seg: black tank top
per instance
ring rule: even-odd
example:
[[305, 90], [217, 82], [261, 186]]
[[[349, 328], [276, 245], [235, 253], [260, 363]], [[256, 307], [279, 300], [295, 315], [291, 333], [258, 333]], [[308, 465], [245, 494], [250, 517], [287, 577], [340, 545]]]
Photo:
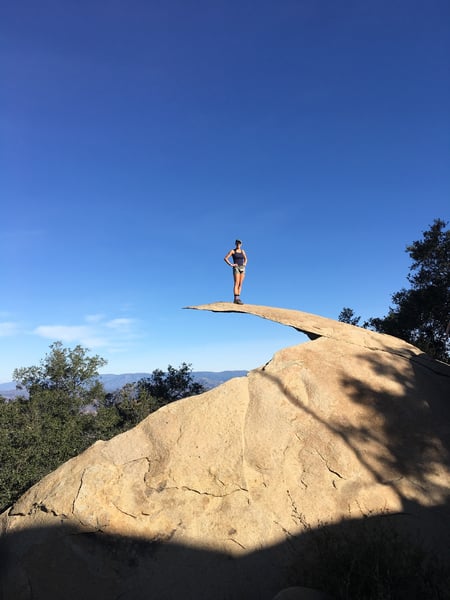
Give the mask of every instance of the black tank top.
[[234, 250], [232, 255], [233, 257], [234, 263], [238, 265], [239, 266], [243, 266], [244, 262], [244, 255], [242, 251], [238, 251]]

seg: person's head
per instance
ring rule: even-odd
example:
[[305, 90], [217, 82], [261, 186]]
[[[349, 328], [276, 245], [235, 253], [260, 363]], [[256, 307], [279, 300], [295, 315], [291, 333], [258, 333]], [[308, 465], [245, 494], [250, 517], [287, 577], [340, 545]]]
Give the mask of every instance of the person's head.
[[235, 241], [236, 247], [240, 246], [242, 243], [243, 242], [239, 239], [236, 239]]

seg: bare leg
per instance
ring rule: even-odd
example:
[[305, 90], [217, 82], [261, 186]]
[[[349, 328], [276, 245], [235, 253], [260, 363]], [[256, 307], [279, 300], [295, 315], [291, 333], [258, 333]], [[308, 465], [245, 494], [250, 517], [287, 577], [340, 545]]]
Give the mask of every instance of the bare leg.
[[238, 288], [237, 294], [240, 295], [241, 293], [242, 286], [245, 276], [245, 272], [243, 273], [239, 273]]
[[234, 283], [234, 293], [235, 299], [238, 295], [239, 297], [240, 289], [240, 275], [241, 275], [237, 269], [233, 269]]
[[243, 304], [242, 303], [240, 299], [240, 295], [242, 287], [242, 283], [244, 279], [245, 275], [245, 273], [241, 273], [236, 269], [234, 269], [234, 302], [239, 304]]

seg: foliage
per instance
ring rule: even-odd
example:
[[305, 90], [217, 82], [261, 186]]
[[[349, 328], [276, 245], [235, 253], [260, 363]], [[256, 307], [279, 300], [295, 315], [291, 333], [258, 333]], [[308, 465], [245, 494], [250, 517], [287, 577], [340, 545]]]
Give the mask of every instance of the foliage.
[[95, 422], [99, 436], [103, 439], [107, 439], [127, 430], [136, 425], [150, 414], [155, 411], [164, 404], [144, 392], [138, 395], [136, 389], [136, 384], [127, 384], [113, 393], [106, 394], [104, 400], [98, 404]]
[[0, 403], [0, 462], [2, 466], [0, 477], [0, 506], [5, 507], [46, 474], [85, 449], [96, 439], [96, 419], [81, 409], [105, 395], [103, 388], [97, 380], [98, 369], [107, 362], [98, 356], [88, 357], [88, 350], [78, 345], [73, 349], [64, 348], [60, 341], [50, 345], [50, 351], [38, 365], [14, 370], [14, 378], [18, 383], [18, 388], [28, 391], [28, 397], [22, 396], [12, 401]]
[[[103, 401], [99, 403], [97, 410], [97, 420], [104, 423], [108, 420], [114, 423], [111, 431], [114, 435], [135, 425], [157, 409], [169, 403], [189, 396], [196, 395], [205, 391], [204, 386], [193, 380], [191, 364], [182, 363], [178, 370], [169, 364], [167, 372], [157, 369], [153, 371], [150, 377], [144, 378], [133, 384], [128, 384], [113, 393], [106, 394]], [[103, 435], [108, 435], [108, 429], [102, 429]]]
[[447, 222], [436, 218], [429, 229], [423, 233], [423, 239], [414, 242], [406, 248], [412, 260], [408, 280], [411, 285], [410, 289], [402, 289], [391, 297], [395, 307], [391, 307], [386, 317], [370, 319], [369, 323], [375, 330], [402, 338], [418, 347], [431, 356], [442, 361], [450, 362], [449, 345], [446, 330], [450, 317], [450, 230], [445, 229]]
[[73, 410], [71, 405], [67, 400], [67, 394], [60, 390], [41, 390], [35, 392], [29, 399], [20, 397], [13, 401], [0, 404], [0, 462], [2, 466], [0, 473], [0, 506], [4, 507], [19, 496], [33, 484], [62, 463], [81, 452], [89, 445], [89, 440], [84, 435], [84, 415]]
[[356, 326], [359, 324], [361, 317], [355, 315], [353, 309], [346, 307], [344, 307], [338, 317], [338, 321], [350, 324]]
[[[435, 219], [430, 228], [423, 233], [423, 239], [414, 242], [405, 248], [412, 260], [407, 279], [412, 286], [408, 289], [403, 288], [392, 296], [393, 305], [386, 316], [381, 318], [376, 317], [364, 322], [363, 327], [368, 327], [376, 331], [398, 337], [416, 346], [434, 358], [446, 362], [450, 362], [450, 340], [448, 327], [450, 327], [450, 230], [446, 229], [447, 223], [440, 219]], [[339, 320], [356, 325], [359, 323], [360, 318], [355, 316], [352, 308], [344, 308], [339, 315]]]
[[193, 379], [191, 365], [182, 362], [182, 365], [177, 369], [169, 365], [166, 373], [158, 369], [152, 372], [151, 377], [141, 379], [137, 384], [138, 395], [146, 394], [161, 401], [165, 404], [185, 397], [199, 394], [205, 391], [204, 386]]
[[25, 388], [31, 395], [36, 391], [45, 389], [66, 392], [72, 400], [76, 396], [84, 404], [89, 403], [95, 395], [100, 390], [95, 380], [98, 375], [98, 370], [108, 362], [97, 355], [91, 357], [87, 356], [88, 350], [78, 344], [74, 349], [64, 348], [59, 340], [50, 346], [51, 352], [44, 357], [39, 366], [35, 366], [15, 369], [13, 377], [18, 383], [19, 390]]
[[190, 366], [184, 362], [178, 370], [169, 365], [167, 374], [160, 370], [154, 371], [151, 377], [136, 384], [128, 384], [112, 394], [107, 394], [96, 379], [98, 368], [107, 362], [97, 356], [89, 357], [86, 349], [79, 346], [73, 349], [65, 348], [58, 342], [50, 346], [50, 352], [38, 366], [18, 369], [14, 372], [15, 379], [28, 391], [28, 397], [21, 396], [10, 402], [0, 397], [0, 511], [4, 510], [32, 485], [67, 460], [77, 455], [99, 439], [106, 440], [137, 425], [140, 421], [162, 406], [177, 399], [203, 391], [203, 386], [193, 381]]

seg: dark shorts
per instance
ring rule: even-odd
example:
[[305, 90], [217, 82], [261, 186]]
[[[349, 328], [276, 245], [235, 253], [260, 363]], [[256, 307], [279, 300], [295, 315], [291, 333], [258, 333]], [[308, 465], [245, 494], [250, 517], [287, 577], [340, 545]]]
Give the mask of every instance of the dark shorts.
[[243, 265], [235, 265], [234, 264], [233, 269], [234, 274], [239, 273], [245, 273], [245, 266]]

